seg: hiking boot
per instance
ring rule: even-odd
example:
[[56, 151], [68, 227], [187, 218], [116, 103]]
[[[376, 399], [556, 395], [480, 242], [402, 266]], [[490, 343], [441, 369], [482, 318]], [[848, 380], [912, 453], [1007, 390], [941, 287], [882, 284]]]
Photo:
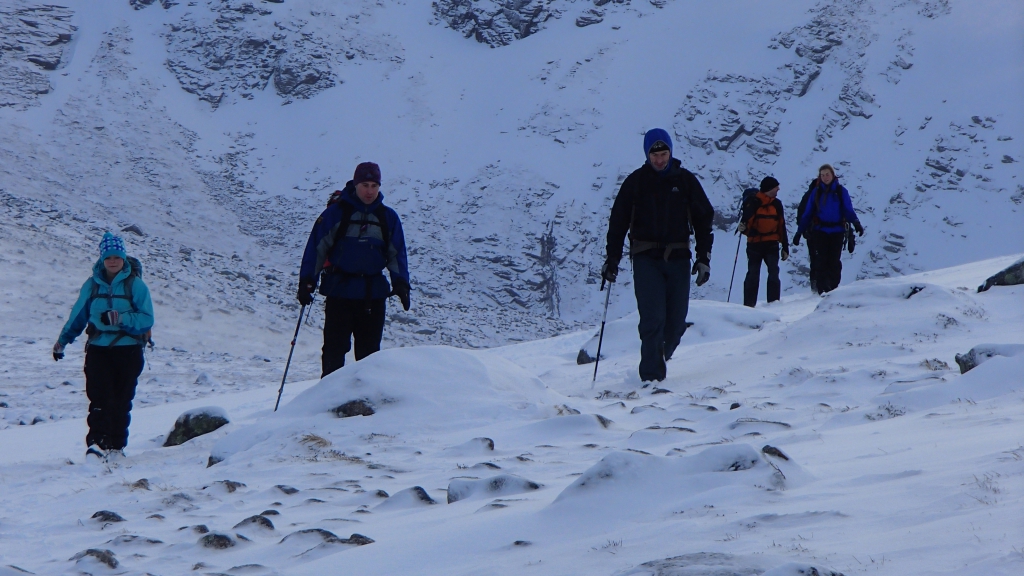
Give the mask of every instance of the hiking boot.
[[106, 451], [105, 460], [108, 463], [115, 463], [125, 459], [125, 454], [123, 449], [111, 449]]
[[104, 461], [106, 457], [105, 451], [104, 451], [95, 444], [92, 444], [88, 446], [85, 456], [87, 461]]

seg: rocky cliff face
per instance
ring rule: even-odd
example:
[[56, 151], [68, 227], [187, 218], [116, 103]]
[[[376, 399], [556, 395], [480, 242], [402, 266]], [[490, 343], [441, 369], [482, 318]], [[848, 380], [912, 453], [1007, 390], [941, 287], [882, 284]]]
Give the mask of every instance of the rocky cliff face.
[[51, 86], [46, 73], [61, 68], [65, 61], [64, 54], [76, 29], [70, 22], [72, 13], [68, 8], [20, 1], [0, 4], [0, 106], [22, 110], [37, 103], [38, 97], [50, 92]]
[[549, 19], [558, 17], [560, 13], [555, 5], [558, 0], [435, 0], [432, 5], [435, 17], [451, 28], [461, 33], [467, 38], [473, 38], [492, 47], [504, 46], [538, 32]]

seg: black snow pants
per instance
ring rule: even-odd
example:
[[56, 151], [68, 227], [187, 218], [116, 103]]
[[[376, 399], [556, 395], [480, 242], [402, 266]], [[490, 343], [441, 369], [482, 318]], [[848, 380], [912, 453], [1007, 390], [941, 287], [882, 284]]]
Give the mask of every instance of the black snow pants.
[[766, 265], [768, 274], [767, 281], [767, 299], [768, 303], [780, 300], [781, 288], [779, 261], [780, 253], [780, 244], [777, 240], [760, 242], [748, 243], [746, 250], [748, 261], [748, 270], [744, 282], [744, 306], [755, 307], [760, 283], [760, 271], [762, 262]]
[[639, 374], [642, 381], [661, 381], [667, 376], [666, 360], [671, 357], [685, 332], [690, 288], [690, 259], [665, 260], [655, 255], [656, 250], [637, 254], [633, 259], [634, 286], [640, 318], [638, 329], [641, 340], [641, 355]]
[[816, 294], [820, 294], [817, 287], [818, 276], [820, 268], [818, 261], [818, 254], [816, 250], [817, 246], [815, 242], [813, 233], [808, 233], [805, 237], [805, 242], [808, 254], [809, 280], [811, 291]]
[[132, 345], [120, 346], [103, 346], [87, 345], [84, 369], [87, 395], [90, 402], [87, 420], [89, 430], [85, 440], [87, 445], [95, 445], [105, 450], [120, 450], [127, 445], [130, 414], [139, 376], [144, 366], [143, 346]]
[[816, 286], [819, 294], [829, 292], [840, 286], [842, 266], [841, 256], [845, 246], [845, 236], [844, 232], [828, 233], [814, 230], [811, 234], [813, 238], [814, 248], [817, 255], [816, 259], [817, 269], [817, 279]]
[[327, 297], [325, 307], [324, 342], [322, 350], [322, 378], [345, 365], [345, 356], [352, 348], [353, 336], [355, 343], [354, 357], [357, 361], [380, 350], [385, 320], [386, 299], [352, 299]]

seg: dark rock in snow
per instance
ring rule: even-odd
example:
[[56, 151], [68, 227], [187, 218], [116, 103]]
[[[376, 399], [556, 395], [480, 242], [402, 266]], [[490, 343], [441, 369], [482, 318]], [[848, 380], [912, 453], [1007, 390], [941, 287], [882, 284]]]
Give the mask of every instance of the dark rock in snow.
[[604, 11], [596, 9], [590, 9], [585, 11], [582, 15], [577, 18], [575, 22], [576, 26], [581, 28], [603, 22]]
[[180, 415], [177, 419], [172, 430], [168, 435], [163, 447], [176, 446], [194, 438], [212, 432], [229, 423], [225, 412], [218, 408], [199, 408], [201, 409], [190, 410]]
[[75, 554], [69, 561], [81, 562], [86, 559], [92, 559], [97, 562], [101, 563], [112, 569], [119, 568], [119, 562], [117, 561], [113, 552], [109, 550], [89, 549]]
[[343, 418], [357, 416], [368, 416], [376, 414], [372, 404], [367, 400], [356, 400], [350, 401], [332, 410], [339, 418]]
[[211, 533], [199, 539], [198, 544], [205, 548], [218, 549], [226, 549], [235, 546], [237, 543], [231, 536], [219, 533]]
[[[232, 493], [236, 491], [240, 488], [245, 488], [246, 484], [239, 482], [228, 480], [214, 482], [211, 486], [222, 486], [228, 493]], [[209, 486], [203, 488], [205, 489], [209, 487]]]
[[761, 450], [764, 454], [780, 458], [787, 461], [789, 460], [789, 457], [787, 456], [779, 449], [769, 445], [765, 445]]
[[121, 229], [122, 232], [129, 232], [136, 235], [141, 237], [145, 237], [146, 235], [137, 224], [133, 224]]
[[232, 528], [235, 529], [240, 529], [250, 527], [252, 527], [269, 530], [274, 530], [275, 528], [273, 524], [269, 519], [262, 515], [253, 515], [241, 521]]
[[291, 495], [300, 491], [293, 487], [285, 485], [276, 485], [275, 487], [287, 495]]
[[340, 538], [330, 531], [318, 528], [313, 529], [305, 529], [290, 534], [284, 537], [278, 544], [281, 544], [294, 539], [318, 539], [327, 544], [338, 544], [355, 545], [360, 546], [373, 543], [374, 540], [360, 534], [354, 533], [347, 539]]
[[224, 460], [223, 459], [223, 458], [216, 457], [212, 455], [208, 458], [207, 468], [208, 467], [210, 467]]
[[980, 293], [988, 290], [994, 286], [1007, 286], [1024, 284], [1024, 258], [1010, 266], [988, 278], [977, 290]]
[[121, 546], [134, 544], [155, 545], [163, 544], [163, 541], [156, 539], [143, 537], [135, 535], [126, 535], [128, 534], [118, 536], [108, 542], [108, 543], [116, 546], [121, 545]]
[[603, 428], [609, 428], [613, 422], [613, 421], [599, 414], [595, 414], [596, 418]]
[[738, 409], [741, 405], [740, 403], [736, 402], [735, 402], [730, 405], [730, 410]]
[[91, 518], [95, 519], [101, 522], [108, 523], [123, 522], [126, 520], [118, 514], [114, 512], [105, 510], [101, 510], [93, 514]]
[[973, 347], [968, 353], [955, 355], [955, 360], [960, 368], [962, 374], [974, 368], [995, 356], [1001, 356], [1008, 357], [1020, 354], [1024, 354], [1024, 344], [984, 344]]

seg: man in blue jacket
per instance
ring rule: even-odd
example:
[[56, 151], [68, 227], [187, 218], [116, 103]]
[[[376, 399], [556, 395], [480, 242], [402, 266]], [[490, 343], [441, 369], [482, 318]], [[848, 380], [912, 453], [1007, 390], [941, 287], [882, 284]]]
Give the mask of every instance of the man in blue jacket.
[[127, 257], [123, 239], [108, 232], [103, 237], [100, 244], [100, 257], [93, 267], [92, 275], [84, 283], [72, 311], [53, 348], [53, 360], [63, 360], [66, 346], [74, 341], [84, 330], [88, 336], [84, 369], [89, 406], [87, 444], [87, 456], [109, 459], [115, 455], [123, 456], [123, 450], [127, 443], [130, 414], [139, 376], [144, 366], [143, 346], [147, 343], [154, 321], [153, 306], [148, 288], [141, 278], [141, 266], [138, 261]]
[[819, 168], [819, 176], [816, 187], [811, 192], [806, 206], [799, 218], [797, 231], [794, 238], [793, 244], [798, 246], [801, 235], [807, 237], [809, 247], [815, 251], [810, 260], [817, 265], [812, 267], [812, 273], [818, 277], [812, 280], [819, 294], [832, 291], [839, 286], [841, 279], [841, 256], [845, 241], [845, 226], [848, 221], [861, 237], [865, 232], [855, 212], [847, 189], [839, 184], [831, 165], [826, 164]]
[[[357, 361], [379, 350], [385, 321], [386, 299], [393, 294], [399, 296], [405, 311], [410, 309], [410, 284], [406, 249], [401, 222], [396, 212], [383, 204], [384, 196], [380, 193], [381, 173], [377, 163], [365, 162], [357, 166], [353, 178], [340, 193], [336, 193], [313, 227], [305, 249], [301, 265], [297, 298], [303, 306], [310, 305], [319, 280], [319, 292], [326, 297], [324, 335], [322, 354], [322, 378], [345, 365], [345, 357], [355, 340], [354, 356]], [[383, 273], [385, 268], [390, 272], [390, 286]]]

